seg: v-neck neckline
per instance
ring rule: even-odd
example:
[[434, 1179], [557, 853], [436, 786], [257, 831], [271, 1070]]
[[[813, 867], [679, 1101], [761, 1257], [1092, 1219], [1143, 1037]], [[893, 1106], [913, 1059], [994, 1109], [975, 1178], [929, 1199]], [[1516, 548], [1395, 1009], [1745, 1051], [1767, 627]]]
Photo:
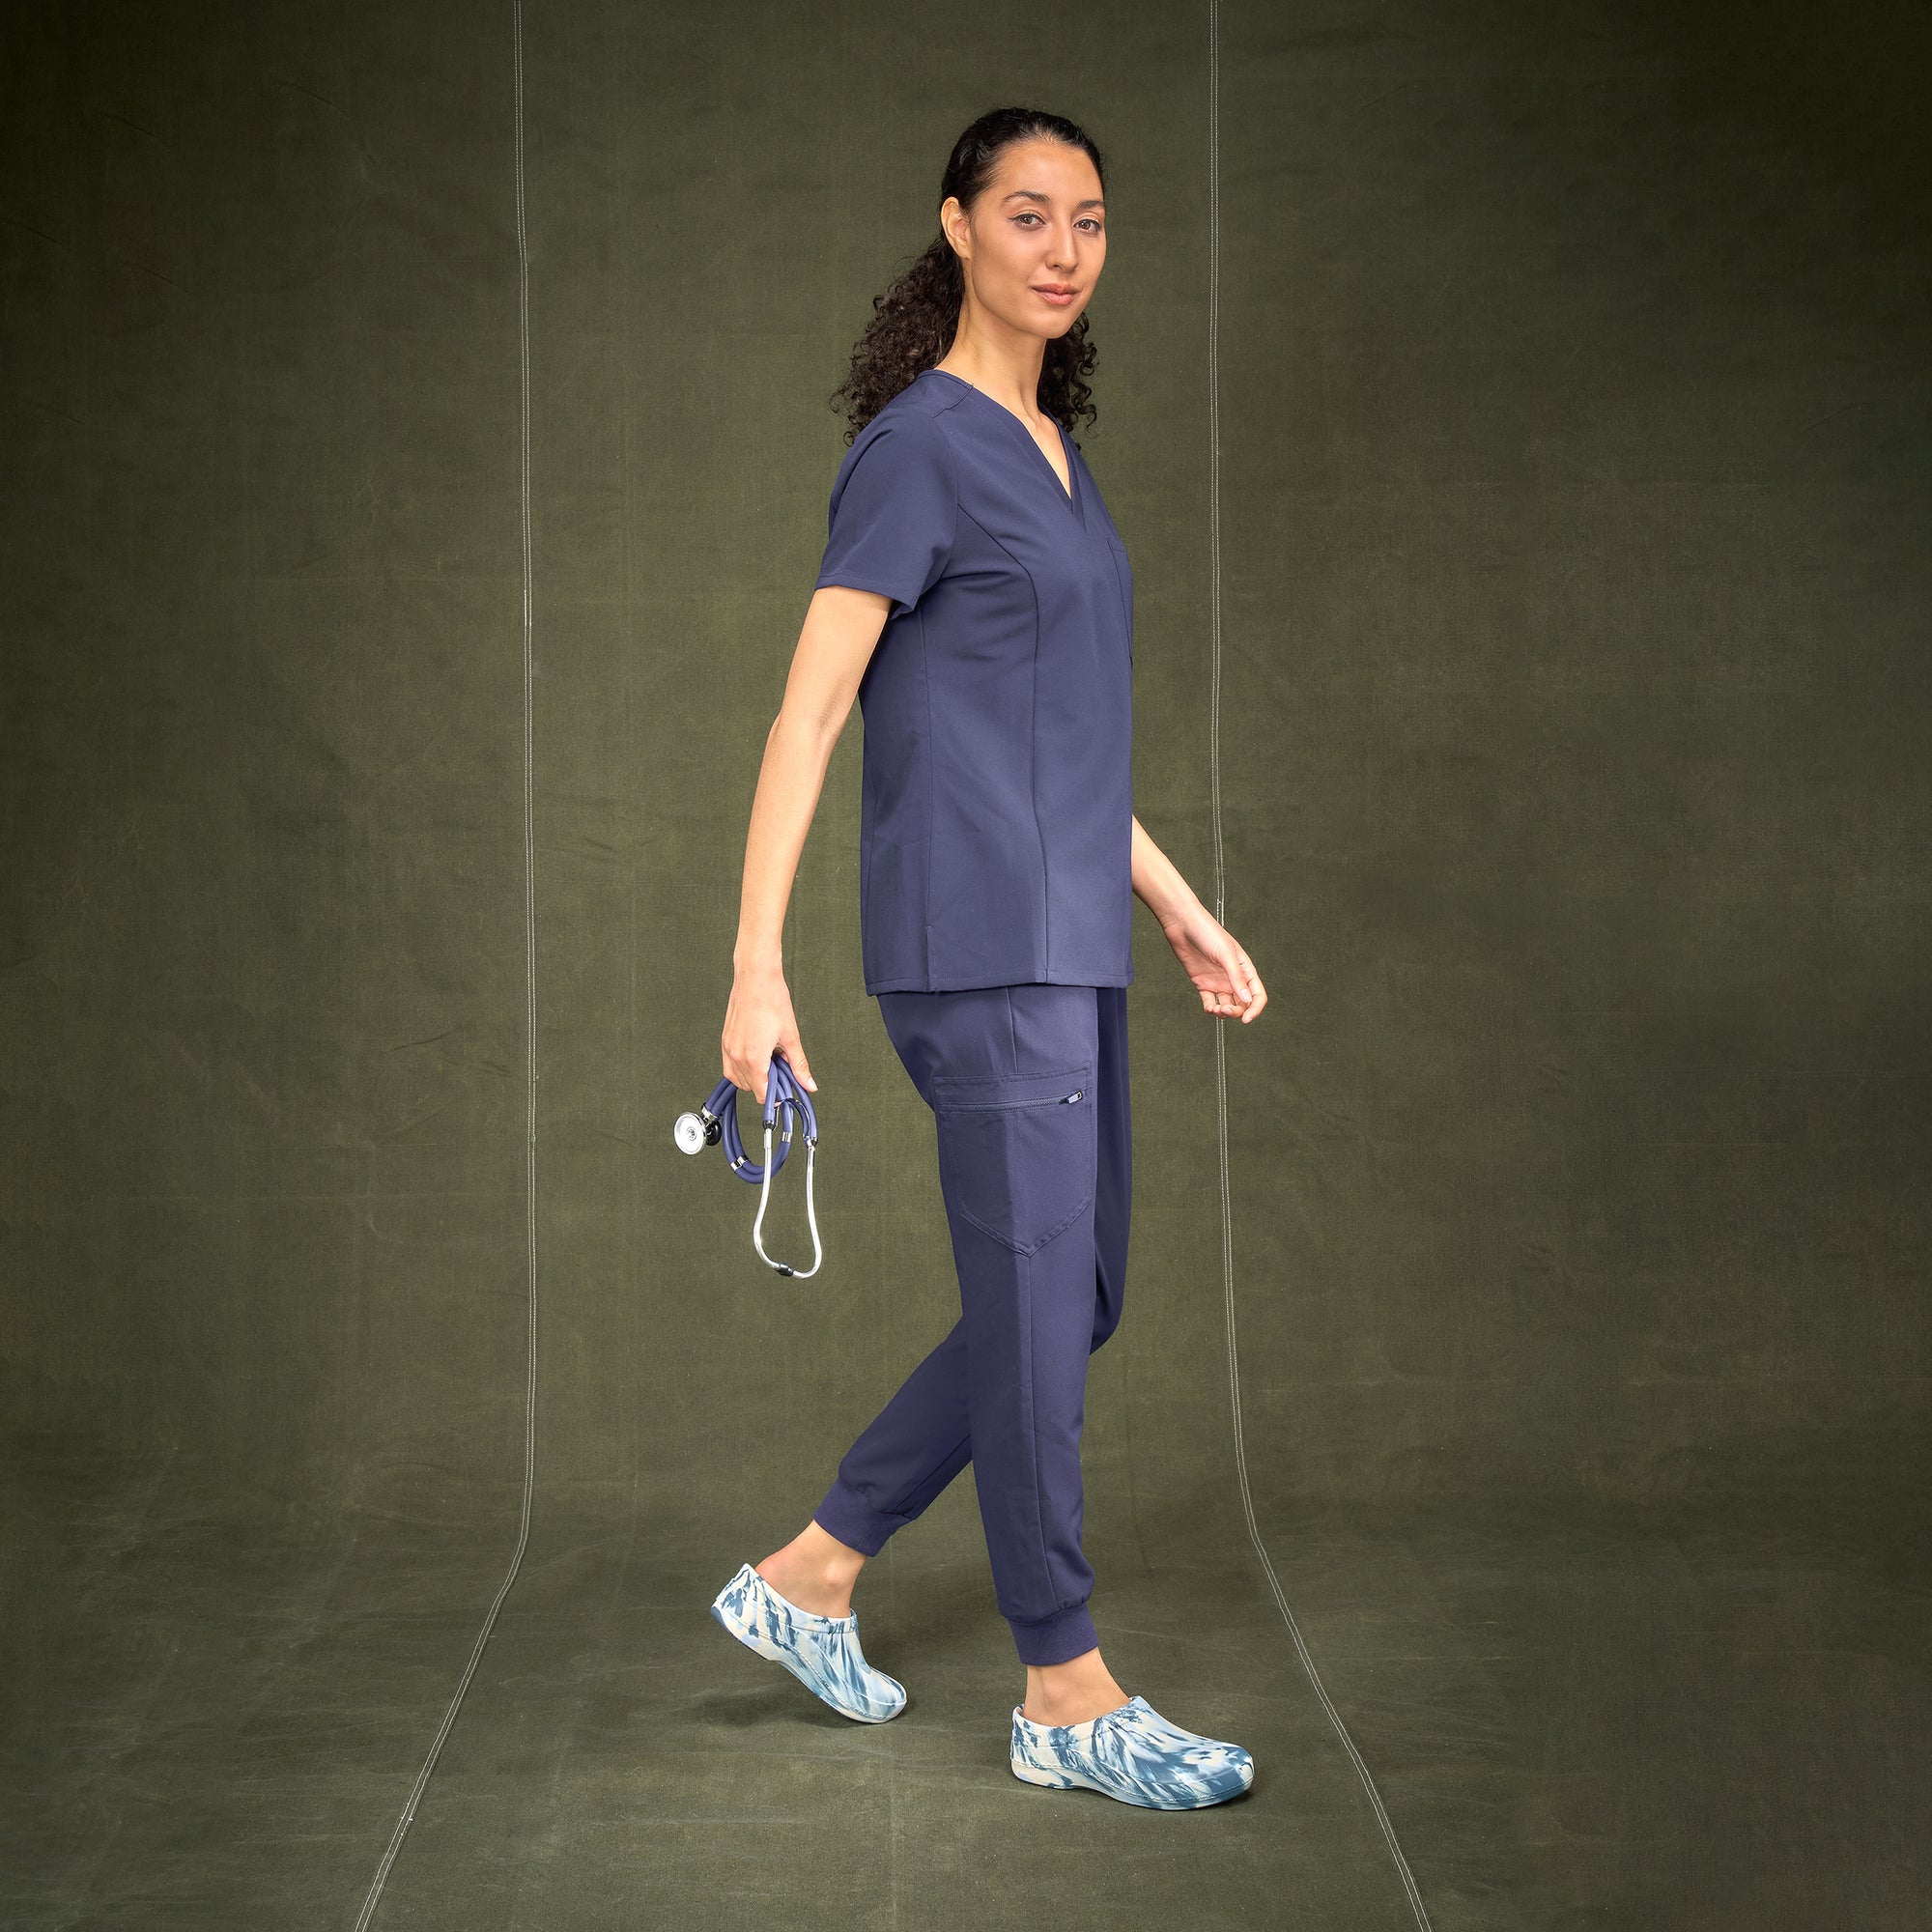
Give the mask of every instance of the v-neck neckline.
[[1011, 410], [953, 372], [934, 367], [928, 372], [945, 377], [983, 399], [1017, 428], [1038, 460], [1046, 469], [1054, 488], [1072, 514], [1084, 524], [1084, 518], [1079, 500], [1077, 473], [1071, 445], [1064, 428], [1056, 421], [1054, 426], [1061, 442], [1063, 455], [1067, 467], [1067, 482], [1063, 484], [1058, 473], [1024, 420]]

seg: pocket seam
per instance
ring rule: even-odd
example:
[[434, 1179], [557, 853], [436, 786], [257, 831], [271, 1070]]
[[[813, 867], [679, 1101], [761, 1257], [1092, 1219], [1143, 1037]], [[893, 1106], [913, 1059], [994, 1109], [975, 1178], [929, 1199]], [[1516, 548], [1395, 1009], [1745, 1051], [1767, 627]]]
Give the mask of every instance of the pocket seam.
[[1024, 1245], [990, 1227], [962, 1205], [954, 1204], [955, 1211], [965, 1220], [1004, 1247], [1023, 1257], [1030, 1257], [1037, 1253], [1074, 1222], [1096, 1198], [1091, 1190], [1063, 1219], [1029, 1245]]

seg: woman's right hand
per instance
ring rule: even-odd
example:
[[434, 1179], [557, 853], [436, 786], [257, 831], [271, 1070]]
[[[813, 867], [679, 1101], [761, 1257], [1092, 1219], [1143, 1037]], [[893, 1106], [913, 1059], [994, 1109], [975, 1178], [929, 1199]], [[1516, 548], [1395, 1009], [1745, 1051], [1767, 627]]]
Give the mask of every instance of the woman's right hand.
[[741, 1089], [751, 1091], [763, 1108], [774, 1049], [781, 1049], [802, 1087], [815, 1094], [816, 1087], [804, 1053], [790, 997], [781, 970], [776, 967], [756, 971], [739, 970], [735, 975], [721, 1040], [723, 1074]]

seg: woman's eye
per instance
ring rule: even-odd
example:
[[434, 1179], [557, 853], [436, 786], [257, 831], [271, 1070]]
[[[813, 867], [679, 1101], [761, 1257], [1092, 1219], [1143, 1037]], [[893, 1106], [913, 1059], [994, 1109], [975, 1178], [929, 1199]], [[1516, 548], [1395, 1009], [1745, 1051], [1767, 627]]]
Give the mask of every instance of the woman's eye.
[[[1039, 223], [1041, 219], [1037, 211], [1028, 211], [1014, 217], [1015, 225], [1031, 225]], [[1088, 232], [1097, 234], [1102, 232], [1101, 222], [1096, 217], [1084, 217], [1076, 224]]]

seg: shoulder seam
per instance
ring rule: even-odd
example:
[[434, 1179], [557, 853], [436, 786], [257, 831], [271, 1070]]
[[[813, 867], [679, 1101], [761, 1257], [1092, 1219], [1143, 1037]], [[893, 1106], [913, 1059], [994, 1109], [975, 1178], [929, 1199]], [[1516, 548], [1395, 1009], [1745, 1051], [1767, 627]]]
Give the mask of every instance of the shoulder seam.
[[908, 384], [885, 404], [873, 420], [903, 401], [907, 405], [900, 413], [932, 421], [956, 408], [964, 399], [964, 392], [935, 395], [930, 391], [921, 397], [916, 405], [907, 400], [912, 397], [913, 385]]
[[961, 513], [961, 497], [957, 455], [943, 425], [936, 414], [931, 419], [934, 429], [946, 450], [946, 460], [954, 501], [954, 520], [949, 536], [948, 553], [949, 563], [957, 549], [959, 521]]

